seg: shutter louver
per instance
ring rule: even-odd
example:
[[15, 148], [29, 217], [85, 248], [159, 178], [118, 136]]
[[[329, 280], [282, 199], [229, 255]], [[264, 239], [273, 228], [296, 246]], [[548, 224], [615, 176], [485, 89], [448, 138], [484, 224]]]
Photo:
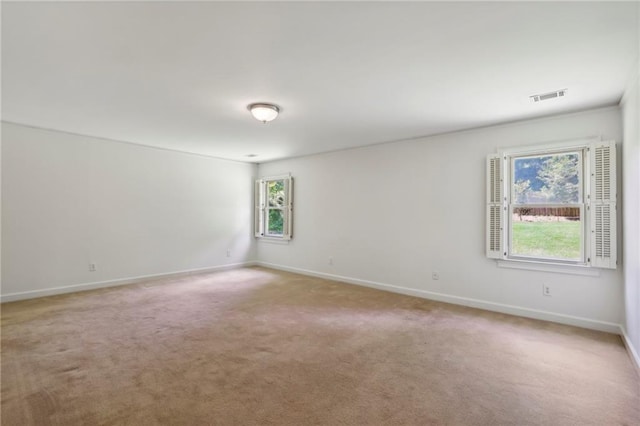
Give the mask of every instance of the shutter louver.
[[265, 195], [264, 180], [255, 180], [254, 197], [254, 237], [260, 237], [264, 236], [265, 202]]
[[598, 142], [591, 145], [591, 188], [592, 192], [591, 207], [591, 265], [595, 267], [615, 269], [617, 264], [616, 192], [616, 155], [615, 142]]
[[292, 212], [293, 204], [293, 178], [289, 177], [284, 180], [285, 186], [286, 201], [283, 228], [283, 239], [290, 240], [292, 237], [292, 220], [293, 216]]
[[502, 164], [501, 157], [496, 155], [490, 155], [487, 159], [487, 230], [486, 253], [487, 257], [499, 259], [503, 258], [503, 227], [502, 223], [503, 219], [502, 180]]

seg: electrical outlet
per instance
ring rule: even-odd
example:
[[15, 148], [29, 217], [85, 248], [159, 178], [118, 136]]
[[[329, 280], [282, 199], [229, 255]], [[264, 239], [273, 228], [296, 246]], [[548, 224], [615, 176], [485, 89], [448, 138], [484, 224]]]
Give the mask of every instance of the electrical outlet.
[[227, 249], [226, 253], [226, 257], [231, 257], [231, 250], [229, 249]]
[[97, 268], [95, 263], [89, 263], [89, 267], [88, 268], [90, 272], [95, 272]]
[[543, 295], [546, 296], [551, 296], [551, 288], [549, 284], [543, 284]]
[[439, 273], [437, 272], [432, 272], [432, 280], [439, 280]]
[[333, 265], [333, 257], [329, 257], [328, 262], [329, 265]]

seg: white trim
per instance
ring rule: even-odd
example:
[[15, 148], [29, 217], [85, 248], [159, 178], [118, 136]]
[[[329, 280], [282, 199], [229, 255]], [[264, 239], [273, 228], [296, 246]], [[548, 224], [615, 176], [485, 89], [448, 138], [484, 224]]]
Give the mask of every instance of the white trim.
[[640, 358], [623, 326], [617, 324], [560, 314], [501, 304], [474, 299], [448, 295], [365, 280], [318, 272], [259, 261], [248, 261], [239, 263], [174, 272], [89, 283], [2, 295], [0, 299], [2, 303], [75, 292], [139, 283], [152, 279], [177, 277], [254, 266], [259, 266], [342, 282], [402, 294], [449, 303], [531, 318], [549, 321], [618, 334], [620, 335], [633, 364], [640, 376]]
[[371, 281], [291, 267], [261, 261], [257, 261], [255, 265], [280, 270], [352, 284], [421, 298], [508, 314], [513, 315], [547, 321], [617, 334], [620, 334], [620, 325], [613, 323], [568, 315], [491, 302], [475, 299], [450, 295]]
[[275, 175], [260, 177], [259, 180], [264, 181], [268, 181], [283, 180], [292, 178], [291, 173], [286, 173], [284, 174]]
[[640, 84], [640, 59], [633, 66], [629, 76], [626, 81], [625, 88], [623, 94], [619, 103], [619, 106], [624, 106], [627, 102], [632, 93], [636, 86], [636, 85]]
[[[293, 201], [293, 178], [290, 173], [286, 174], [261, 177], [255, 181], [254, 208], [254, 235], [257, 240], [267, 238], [267, 239], [288, 241], [292, 239]], [[276, 181], [283, 181], [286, 200], [286, 204], [282, 207], [271, 207], [269, 203], [268, 184]], [[283, 231], [282, 235], [269, 234], [269, 214], [272, 209], [281, 211], [283, 216]]]
[[253, 261], [244, 262], [203, 268], [140, 276], [96, 282], [77, 284], [66, 286], [22, 292], [5, 294], [0, 296], [0, 302], [2, 303], [55, 295], [83, 291], [101, 288], [118, 286], [137, 283], [152, 279], [177, 277], [239, 268], [253, 266], [257, 263]]
[[590, 148], [592, 143], [596, 143], [602, 140], [601, 136], [588, 136], [586, 137], [544, 142], [538, 144], [519, 147], [519, 146], [514, 147], [498, 148], [497, 152], [501, 157], [525, 156], [529, 155], [534, 156], [538, 155], [540, 156], [548, 154], [561, 153], [576, 150], [582, 150]]
[[600, 275], [600, 270], [596, 268], [581, 265], [561, 264], [555, 264], [550, 262], [517, 260], [511, 259], [507, 260], [500, 260], [496, 261], [497, 267], [508, 269], [518, 269], [536, 271], [559, 273], [584, 276], [599, 277]]
[[284, 245], [288, 245], [289, 244], [291, 240], [290, 239], [286, 239], [279, 237], [265, 236], [263, 237], [257, 237], [257, 243], [278, 244]]
[[50, 132], [54, 132], [66, 134], [76, 137], [80, 137], [94, 139], [90, 142], [110, 142], [135, 146], [135, 147], [144, 148], [194, 156], [229, 162], [245, 164], [257, 166], [259, 164], [255, 161], [245, 160], [238, 160], [229, 158], [219, 157], [207, 154], [196, 152], [151, 145], [135, 142], [115, 139], [83, 133], [78, 133], [54, 128], [44, 127], [18, 122], [4, 120], [0, 120], [3, 123], [11, 125], [24, 127], [36, 130]]
[[616, 103], [600, 107], [583, 109], [571, 112], [555, 114], [552, 113], [534, 118], [523, 118], [510, 121], [492, 123], [484, 125], [436, 133], [401, 139], [383, 141], [367, 145], [337, 149], [307, 154], [297, 155], [286, 157], [268, 159], [254, 163], [260, 165], [288, 160], [332, 154], [345, 151], [352, 151], [399, 143], [416, 142], [423, 142], [428, 139], [446, 137], [453, 135], [461, 135], [478, 132], [510, 128], [514, 128], [552, 121], [561, 120], [586, 114], [603, 113], [610, 111], [620, 111], [620, 103]]
[[621, 325], [620, 328], [620, 334], [628, 353], [631, 360], [635, 367], [637, 373], [640, 377], [640, 356], [634, 347], [628, 335], [627, 335], [625, 327]]

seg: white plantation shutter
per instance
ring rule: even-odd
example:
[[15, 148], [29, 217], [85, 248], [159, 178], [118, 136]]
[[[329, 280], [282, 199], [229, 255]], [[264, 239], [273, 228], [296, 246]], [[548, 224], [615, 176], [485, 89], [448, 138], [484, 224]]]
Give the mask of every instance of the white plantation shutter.
[[503, 258], [503, 194], [502, 171], [502, 158], [497, 155], [489, 155], [487, 159], [487, 230], [486, 253], [487, 257], [500, 259]]
[[292, 212], [293, 208], [293, 178], [289, 176], [288, 178], [284, 180], [286, 199], [284, 210], [283, 234], [282, 238], [288, 240], [292, 238], [292, 220], [293, 216]]
[[595, 267], [615, 269], [617, 261], [616, 199], [617, 195], [616, 178], [616, 153], [615, 142], [597, 142], [591, 145], [591, 258], [591, 265]]
[[264, 236], [265, 203], [265, 196], [266, 198], [265, 189], [265, 181], [261, 180], [256, 180], [254, 190], [254, 205], [255, 209], [254, 214], [254, 233], [255, 237], [260, 237]]

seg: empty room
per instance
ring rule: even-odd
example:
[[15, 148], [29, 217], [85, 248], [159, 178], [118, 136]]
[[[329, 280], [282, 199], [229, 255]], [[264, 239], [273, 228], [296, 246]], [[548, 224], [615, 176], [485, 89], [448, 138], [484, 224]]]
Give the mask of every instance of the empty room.
[[431, 2], [1, 1], [1, 369], [0, 408], [2, 425], [640, 425], [640, 2]]

